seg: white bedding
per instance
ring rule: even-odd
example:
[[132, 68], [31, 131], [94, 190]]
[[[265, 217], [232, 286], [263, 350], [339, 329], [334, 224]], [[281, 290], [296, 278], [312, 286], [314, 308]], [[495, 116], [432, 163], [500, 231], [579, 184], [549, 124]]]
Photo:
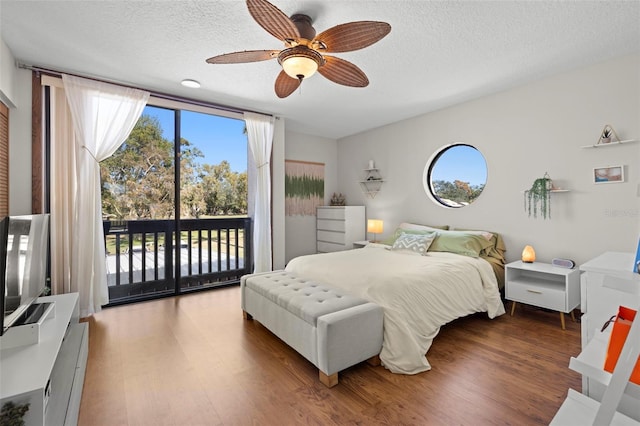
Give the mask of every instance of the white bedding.
[[457, 318], [477, 312], [487, 312], [489, 317], [493, 318], [505, 313], [499, 292], [496, 277], [490, 264], [481, 258], [474, 258], [451, 253], [430, 252], [425, 256], [414, 255], [388, 250], [388, 246], [377, 244], [369, 244], [365, 248], [324, 254], [301, 256], [290, 261], [285, 269], [300, 277], [338, 288], [380, 305], [384, 310], [384, 340], [380, 357], [384, 366], [394, 373], [415, 374], [432, 368], [425, 356], [441, 326]]

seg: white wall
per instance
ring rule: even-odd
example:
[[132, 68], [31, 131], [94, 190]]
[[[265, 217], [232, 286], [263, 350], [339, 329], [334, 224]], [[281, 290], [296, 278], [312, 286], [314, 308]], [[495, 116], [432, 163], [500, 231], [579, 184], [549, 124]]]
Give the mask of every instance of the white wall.
[[10, 215], [27, 214], [32, 213], [31, 198], [31, 79], [31, 71], [19, 69], [15, 66], [15, 60], [11, 52], [4, 42], [0, 38], [0, 98], [9, 108], [9, 211]]
[[[509, 261], [518, 259], [525, 244], [533, 245], [540, 261], [549, 261], [555, 257], [567, 257], [581, 263], [605, 251], [635, 252], [640, 234], [640, 143], [593, 149], [579, 148], [596, 142], [604, 124], [611, 124], [621, 139], [640, 139], [640, 56], [634, 55], [545, 79], [514, 89], [338, 140], [338, 165], [339, 191], [345, 192], [350, 203], [367, 205], [367, 216], [384, 219], [386, 236], [402, 221], [487, 229], [501, 233], [506, 240]], [[422, 178], [425, 163], [436, 150], [452, 141], [472, 144], [484, 154], [488, 167], [488, 180], [483, 194], [470, 206], [459, 209], [448, 209], [435, 205], [424, 193]], [[552, 195], [551, 220], [529, 218], [523, 207], [523, 191], [547, 171], [556, 184], [572, 191]], [[374, 159], [386, 181], [376, 199], [370, 200], [363, 196], [357, 183], [362, 177], [369, 159]], [[592, 184], [593, 167], [625, 164], [626, 182], [614, 184]]]
[[[285, 159], [292, 160], [318, 162], [325, 164], [325, 204], [328, 204], [333, 193], [339, 191], [337, 177], [337, 140], [313, 136], [287, 131], [286, 138]], [[286, 224], [286, 262], [297, 256], [316, 253], [316, 216], [286, 216], [285, 220]]]

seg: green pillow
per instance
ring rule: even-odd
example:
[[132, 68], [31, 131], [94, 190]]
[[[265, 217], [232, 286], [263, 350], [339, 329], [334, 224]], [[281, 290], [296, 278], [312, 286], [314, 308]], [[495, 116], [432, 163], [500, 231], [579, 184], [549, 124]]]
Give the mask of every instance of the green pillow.
[[482, 252], [493, 245], [489, 240], [480, 235], [454, 231], [443, 231], [438, 233], [438, 235], [429, 247], [428, 251], [437, 252], [449, 252], [472, 257], [479, 257]]
[[415, 224], [406, 222], [403, 222], [398, 226], [393, 234], [389, 237], [381, 242], [381, 243], [389, 245], [393, 245], [396, 240], [402, 232], [408, 233], [419, 234], [424, 234], [449, 229], [449, 225], [439, 226], [435, 226]]

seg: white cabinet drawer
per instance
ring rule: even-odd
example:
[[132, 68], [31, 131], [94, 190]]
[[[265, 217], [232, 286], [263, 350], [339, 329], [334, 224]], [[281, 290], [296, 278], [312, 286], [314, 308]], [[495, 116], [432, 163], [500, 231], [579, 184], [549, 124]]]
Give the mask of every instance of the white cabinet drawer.
[[345, 209], [340, 207], [336, 208], [328, 208], [317, 208], [317, 219], [336, 219], [345, 220]]
[[560, 287], [551, 285], [542, 285], [538, 284], [534, 285], [515, 281], [517, 282], [510, 282], [506, 288], [506, 299], [514, 301], [524, 303], [557, 311], [566, 312], [568, 311], [566, 304], [566, 293], [564, 287]]
[[335, 243], [345, 245], [345, 234], [341, 232], [328, 231], [318, 230], [317, 233], [317, 240], [319, 241]]
[[345, 221], [341, 220], [321, 219], [317, 219], [317, 230], [324, 230], [344, 232], [345, 230]]
[[321, 241], [317, 241], [317, 250], [319, 253], [323, 253], [339, 251], [345, 250], [345, 248], [344, 244], [340, 244]]

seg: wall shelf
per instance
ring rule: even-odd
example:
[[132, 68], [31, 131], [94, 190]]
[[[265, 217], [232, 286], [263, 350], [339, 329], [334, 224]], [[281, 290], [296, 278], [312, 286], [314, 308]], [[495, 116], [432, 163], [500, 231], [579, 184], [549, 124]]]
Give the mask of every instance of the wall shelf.
[[630, 139], [630, 140], [617, 141], [604, 144], [604, 143], [581, 146], [582, 149], [588, 148], [592, 148], [609, 147], [623, 144], [634, 143], [639, 141], [637, 140]]
[[366, 196], [370, 198], [374, 198], [380, 190], [384, 181], [377, 168], [364, 169], [365, 173], [365, 179], [359, 182], [363, 192]]
[[[557, 188], [559, 189], [552, 189], [548, 191], [551, 193], [563, 193], [570, 192], [570, 190], [568, 189], [563, 189]], [[523, 193], [525, 193], [529, 190], [524, 190]]]

